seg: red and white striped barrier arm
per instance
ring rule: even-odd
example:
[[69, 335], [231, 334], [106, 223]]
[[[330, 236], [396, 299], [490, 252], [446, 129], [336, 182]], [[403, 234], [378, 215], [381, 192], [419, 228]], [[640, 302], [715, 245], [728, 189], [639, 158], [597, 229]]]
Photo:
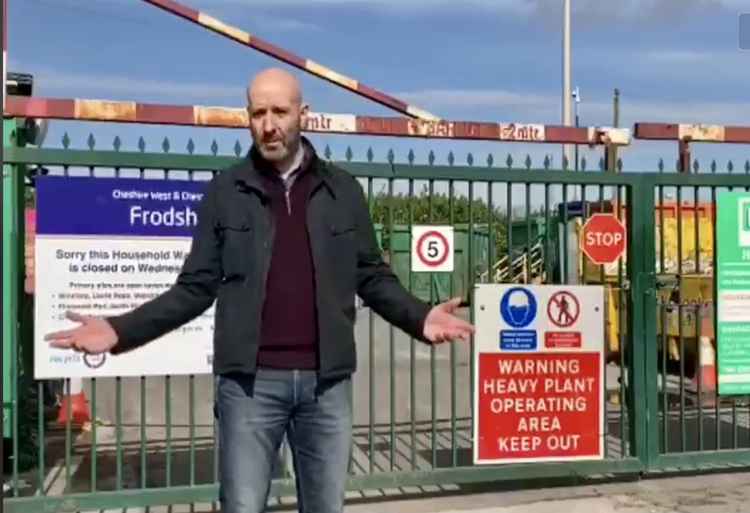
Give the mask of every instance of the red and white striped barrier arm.
[[[575, 127], [535, 124], [411, 119], [403, 117], [379, 117], [348, 114], [309, 113], [304, 129], [309, 132], [337, 134], [371, 135], [447, 139], [455, 139], [544, 143], [562, 143], [596, 145], [629, 145], [631, 132], [627, 129], [604, 127]], [[249, 121], [246, 109], [204, 106], [147, 104], [132, 102], [77, 99], [55, 99], [9, 96], [5, 115], [23, 117], [36, 118], [193, 126], [204, 126], [230, 128], [248, 128]]]
[[410, 117], [434, 120], [438, 118], [432, 114], [416, 106], [407, 103], [359, 82], [354, 79], [339, 73], [310, 59], [303, 58], [276, 46], [233, 26], [227, 24], [211, 16], [172, 0], [142, 0], [174, 15], [178, 16], [263, 53], [314, 75]]
[[750, 144], [750, 126], [734, 126], [699, 124], [638, 123], [637, 123], [634, 128], [634, 135], [635, 139], [654, 140], [671, 140], [687, 142], [712, 142], [731, 143]]

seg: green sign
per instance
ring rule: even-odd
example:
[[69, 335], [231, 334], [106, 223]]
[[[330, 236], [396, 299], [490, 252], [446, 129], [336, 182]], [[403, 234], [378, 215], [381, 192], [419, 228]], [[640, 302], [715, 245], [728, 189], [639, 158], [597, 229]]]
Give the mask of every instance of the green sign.
[[750, 193], [723, 192], [718, 195], [716, 231], [717, 247], [717, 338], [718, 360], [718, 385], [720, 394], [750, 394]]

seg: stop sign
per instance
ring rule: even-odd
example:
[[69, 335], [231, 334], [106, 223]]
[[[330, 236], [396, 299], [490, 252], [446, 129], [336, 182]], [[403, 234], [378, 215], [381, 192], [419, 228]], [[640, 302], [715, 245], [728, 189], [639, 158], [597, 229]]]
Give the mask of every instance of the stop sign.
[[593, 263], [601, 265], [616, 262], [625, 251], [626, 243], [626, 229], [614, 214], [594, 214], [585, 223], [582, 230], [581, 249]]

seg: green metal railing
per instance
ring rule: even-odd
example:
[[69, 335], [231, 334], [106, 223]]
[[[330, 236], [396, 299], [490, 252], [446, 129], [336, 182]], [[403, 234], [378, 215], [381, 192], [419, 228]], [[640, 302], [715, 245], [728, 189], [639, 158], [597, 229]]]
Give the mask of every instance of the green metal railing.
[[[353, 490], [505, 480], [647, 473], [671, 468], [694, 469], [707, 465], [750, 465], [750, 439], [740, 436], [749, 429], [750, 405], [720, 398], [707, 407], [690, 401], [685, 358], [669, 373], [663, 364], [664, 311], [674, 306], [662, 299], [665, 274], [674, 275], [672, 283], [687, 279], [685, 267], [666, 274], [664, 240], [657, 237], [657, 227], [665, 221], [653, 216], [674, 188], [679, 202], [689, 190], [694, 201], [706, 190], [710, 202], [721, 187], [750, 187], [750, 176], [733, 174], [609, 173], [534, 169], [527, 157], [524, 168], [494, 167], [490, 158], [485, 166], [457, 165], [451, 153], [448, 166], [415, 164], [413, 151], [405, 164], [396, 163], [391, 151], [385, 163], [376, 163], [370, 150], [366, 162], [355, 162], [350, 150], [340, 165], [358, 178], [364, 187], [385, 255], [398, 259], [399, 227], [430, 223], [466, 226], [465, 259], [447, 281], [446, 294], [466, 296], [476, 281], [514, 280], [520, 283], [604, 283], [608, 292], [607, 322], [617, 327], [606, 341], [604, 460], [572, 462], [476, 466], [471, 461], [473, 410], [473, 343], [427, 347], [412, 340], [365, 307], [358, 312], [357, 341], [360, 364], [354, 380], [355, 402], [352, 460], [348, 488]], [[44, 419], [45, 382], [20, 384], [18, 358], [12, 358], [12, 381], [19, 384], [11, 404], [13, 425], [32, 425], [37, 442], [31, 464], [18, 468], [22, 452], [16, 427], [12, 434], [11, 496], [4, 502], [9, 511], [42, 510], [70, 511], [184, 503], [215, 503], [217, 496], [216, 425], [212, 415], [213, 387], [211, 376], [179, 376], [90, 379], [86, 387], [95, 421], [82, 436], [70, 422], [60, 427]], [[24, 180], [43, 170], [52, 174], [198, 178], [228, 167], [242, 154], [238, 143], [232, 156], [202, 155], [170, 153], [166, 139], [161, 153], [124, 152], [116, 142], [114, 151], [97, 151], [92, 136], [89, 150], [6, 148], [8, 197], [24, 198]], [[612, 211], [628, 225], [628, 256], [613, 269], [593, 266], [573, 254], [578, 243], [568, 237], [592, 212]], [[15, 281], [4, 292], [4, 327], [17, 320], [23, 296], [17, 292], [23, 273], [22, 261], [15, 260], [3, 271]], [[4, 211], [5, 256], [22, 254], [21, 201]], [[274, 496], [291, 494], [295, 483], [282, 454], [272, 490]], [[709, 444], [702, 422], [708, 418], [716, 425], [732, 420], [727, 436], [715, 430], [716, 443]], [[393, 262], [406, 286], [416, 291], [417, 277], [411, 273], [407, 252], [405, 262]], [[29, 414], [19, 411], [18, 398], [33, 387], [39, 408]], [[22, 325], [18, 331], [3, 332], [13, 348], [31, 347]], [[437, 283], [442, 276], [432, 275], [427, 299], [442, 300]], [[679, 323], [678, 346], [684, 351], [686, 335]], [[678, 301], [678, 316], [693, 307]], [[708, 271], [699, 263], [694, 271]], [[669, 400], [676, 392], [679, 402]]]

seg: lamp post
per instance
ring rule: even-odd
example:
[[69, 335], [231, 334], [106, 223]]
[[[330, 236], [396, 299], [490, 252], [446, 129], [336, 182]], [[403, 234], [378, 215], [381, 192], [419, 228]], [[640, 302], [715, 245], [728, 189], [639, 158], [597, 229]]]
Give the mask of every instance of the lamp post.
[[[579, 128], [579, 104], [581, 100], [580, 92], [577, 86], [572, 92], [573, 105], [574, 105], [575, 126]], [[577, 143], [575, 146], [575, 171], [579, 171], [579, 146]]]
[[[563, 0], [563, 62], [563, 89], [562, 93], [563, 107], [562, 112], [563, 126], [572, 126], [571, 103], [571, 0]], [[568, 144], [563, 146], [563, 154], [567, 161], [569, 167], [571, 160], [571, 146]]]

